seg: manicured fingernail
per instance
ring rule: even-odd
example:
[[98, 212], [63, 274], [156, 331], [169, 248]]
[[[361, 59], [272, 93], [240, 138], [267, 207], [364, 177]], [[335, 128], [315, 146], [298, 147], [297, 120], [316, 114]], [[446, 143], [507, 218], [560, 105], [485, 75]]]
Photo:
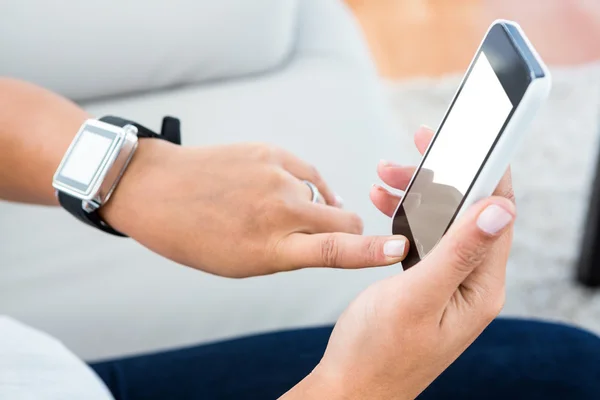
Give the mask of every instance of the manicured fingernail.
[[343, 208], [344, 202], [343, 198], [340, 196], [336, 194], [335, 197], [335, 205], [340, 208]]
[[504, 229], [513, 219], [513, 215], [501, 207], [495, 204], [492, 204], [487, 207], [479, 216], [477, 220], [477, 226], [487, 234], [494, 235]]
[[381, 159], [379, 163], [380, 163], [380, 165], [387, 167], [400, 167], [400, 165], [392, 161]]
[[422, 129], [429, 130], [429, 131], [433, 131], [433, 127], [432, 129], [430, 126], [423, 124], [419, 127]]
[[387, 257], [394, 258], [402, 257], [404, 255], [405, 247], [405, 240], [392, 239], [386, 242], [383, 248], [384, 253]]

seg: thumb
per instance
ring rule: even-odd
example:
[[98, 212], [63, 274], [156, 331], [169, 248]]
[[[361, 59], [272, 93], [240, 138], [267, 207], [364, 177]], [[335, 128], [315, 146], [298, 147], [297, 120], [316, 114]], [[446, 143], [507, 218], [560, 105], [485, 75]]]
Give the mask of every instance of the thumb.
[[[432, 295], [438, 295], [442, 301], [446, 302], [474, 270], [492, 262], [488, 256], [495, 254], [494, 247], [498, 244], [510, 245], [509, 241], [500, 240], [513, 223], [516, 213], [514, 204], [508, 199], [501, 197], [491, 197], [481, 201], [469, 209], [450, 229], [431, 253], [419, 264], [413, 268], [426, 277], [423, 281], [428, 287], [424, 288]], [[504, 276], [505, 263], [495, 263], [487, 273], [500, 277]]]
[[298, 233], [288, 236], [280, 245], [279, 254], [285, 264], [290, 265], [293, 270], [306, 267], [320, 267], [343, 268], [351, 269], [389, 265], [397, 263], [404, 259], [408, 251], [409, 241], [403, 236], [366, 236], [344, 233], [329, 233], [311, 234]]

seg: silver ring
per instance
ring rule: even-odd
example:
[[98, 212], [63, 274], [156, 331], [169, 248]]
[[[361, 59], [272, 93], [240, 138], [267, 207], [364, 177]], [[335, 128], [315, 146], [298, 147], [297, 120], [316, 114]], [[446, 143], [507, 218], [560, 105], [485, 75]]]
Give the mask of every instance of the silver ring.
[[321, 196], [321, 195], [318, 189], [312, 182], [305, 180], [301, 181], [310, 188], [312, 195], [311, 203], [318, 203]]

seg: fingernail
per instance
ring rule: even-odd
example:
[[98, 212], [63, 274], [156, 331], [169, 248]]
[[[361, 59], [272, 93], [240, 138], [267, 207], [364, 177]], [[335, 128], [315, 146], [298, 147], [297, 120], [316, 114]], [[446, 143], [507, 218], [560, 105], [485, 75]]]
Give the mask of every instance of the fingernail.
[[343, 208], [344, 202], [343, 198], [340, 196], [336, 194], [335, 197], [335, 205], [340, 208]]
[[390, 240], [385, 243], [383, 249], [384, 253], [387, 257], [394, 258], [402, 257], [404, 255], [405, 247], [405, 240], [393, 239], [395, 240]]
[[394, 162], [387, 160], [381, 159], [379, 163], [380, 163], [380, 165], [387, 167], [400, 167], [400, 165]]
[[433, 131], [433, 127], [432, 129], [430, 126], [423, 124], [419, 127], [422, 129], [425, 129], [431, 131]]
[[486, 233], [491, 235], [495, 235], [507, 226], [513, 219], [513, 215], [498, 205], [492, 204], [487, 207], [479, 216], [477, 220], [477, 226]]

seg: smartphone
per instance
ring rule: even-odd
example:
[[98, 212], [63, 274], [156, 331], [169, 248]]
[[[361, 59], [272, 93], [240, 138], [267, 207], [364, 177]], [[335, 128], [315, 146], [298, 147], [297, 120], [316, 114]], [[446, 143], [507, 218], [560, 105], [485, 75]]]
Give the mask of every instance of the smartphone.
[[427, 255], [436, 245], [454, 221], [473, 203], [492, 194], [509, 165], [511, 159], [527, 127], [549, 94], [552, 79], [547, 68], [517, 23], [505, 20], [497, 20], [490, 26], [469, 67], [439, 127], [410, 182], [395, 212], [392, 223], [392, 233], [406, 236], [411, 243], [408, 255], [402, 264], [404, 269], [412, 267]]

